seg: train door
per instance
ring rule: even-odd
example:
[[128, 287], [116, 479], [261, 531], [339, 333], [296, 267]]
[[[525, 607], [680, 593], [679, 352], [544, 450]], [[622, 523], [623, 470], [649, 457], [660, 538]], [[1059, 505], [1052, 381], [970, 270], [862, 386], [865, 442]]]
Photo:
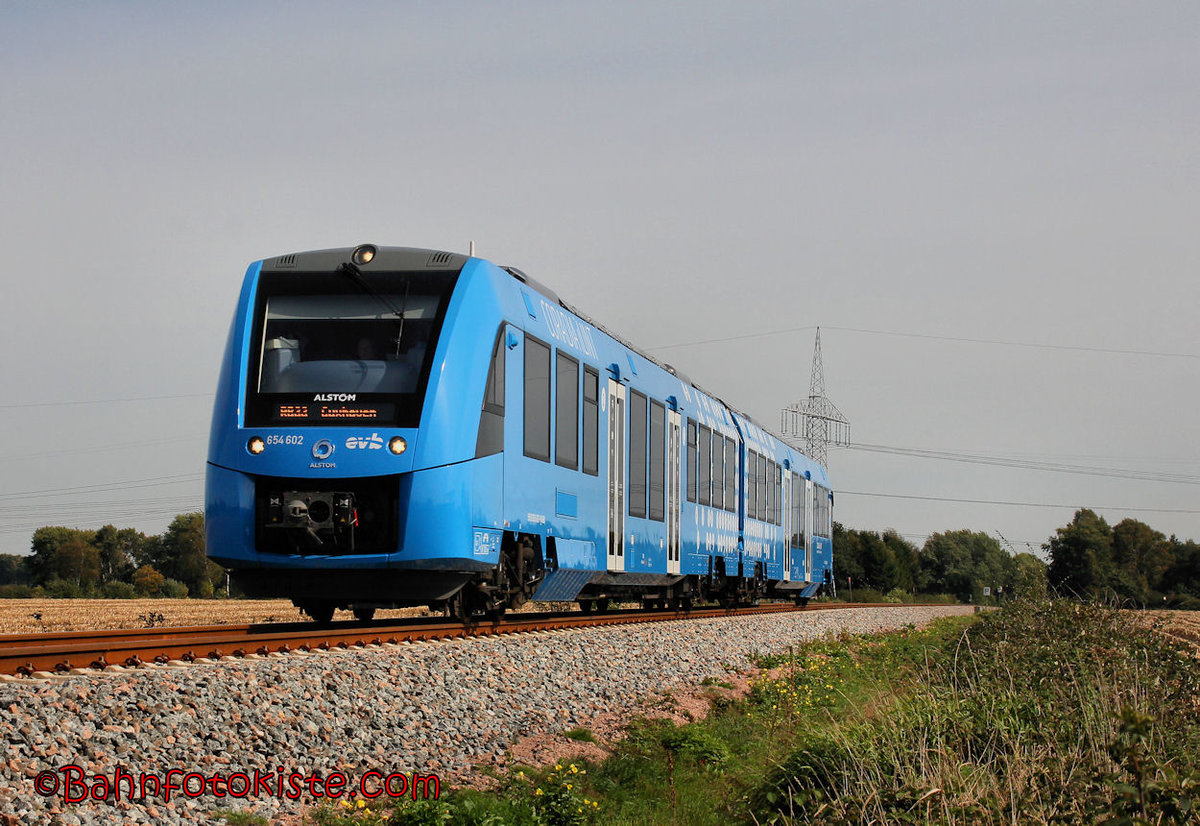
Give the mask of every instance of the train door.
[[791, 505], [795, 494], [794, 483], [795, 474], [785, 470], [783, 474], [783, 503], [781, 509], [782, 517], [783, 555], [783, 571], [782, 580], [786, 582], [791, 580], [791, 561], [792, 527], [793, 518]]
[[[816, 507], [805, 507], [804, 520], [806, 529], [804, 538], [805, 548], [804, 556], [805, 562], [805, 573], [806, 581], [811, 582], [815, 581], [813, 569], [812, 551], [814, 543], [813, 536], [813, 529], [815, 525], [815, 517]], [[801, 484], [806, 489], [804, 502], [814, 501], [808, 495], [807, 491], [811, 489], [814, 495], [817, 487], [807, 480]]]
[[611, 378], [608, 384], [608, 510], [607, 529], [608, 539], [607, 570], [612, 571], [624, 571], [625, 492], [626, 419], [625, 414], [626, 387]]
[[668, 410], [668, 462], [667, 485], [667, 574], [680, 574], [681, 483], [682, 449], [681, 440], [681, 415], [678, 411]]

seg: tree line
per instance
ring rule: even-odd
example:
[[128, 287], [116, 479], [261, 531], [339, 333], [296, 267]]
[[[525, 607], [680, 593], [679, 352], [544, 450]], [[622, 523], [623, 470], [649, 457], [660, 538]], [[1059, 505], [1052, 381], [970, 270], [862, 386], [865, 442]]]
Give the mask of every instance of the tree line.
[[148, 535], [131, 528], [119, 529], [110, 524], [95, 531], [53, 526], [39, 527], [33, 534], [30, 555], [0, 555], [0, 597], [103, 597], [107, 598], [156, 597], [211, 597], [224, 594], [225, 576], [222, 568], [208, 560], [205, 554], [204, 516], [201, 512], [177, 515], [162, 535]]
[[1172, 607], [1200, 610], [1200, 544], [1164, 534], [1137, 520], [1126, 519], [1112, 526], [1090, 509], [1080, 509], [1068, 525], [1058, 528], [1045, 546], [1051, 559], [1048, 572], [1050, 584], [1062, 595], [1087, 600], [1096, 600], [1153, 607]]
[[1009, 553], [999, 540], [981, 531], [960, 530], [932, 534], [920, 548], [893, 531], [875, 532], [834, 526], [835, 583], [841, 596], [848, 588], [858, 600], [869, 601], [873, 595], [894, 600], [947, 594], [962, 602], [996, 602], [1004, 599], [1053, 595], [1132, 606], [1200, 609], [1200, 544], [1167, 536], [1139, 521], [1128, 518], [1111, 527], [1091, 510], [1081, 509], [1042, 546], [1050, 564], [1031, 553]]
[[1009, 598], [1043, 596], [1047, 593], [1047, 565], [1031, 553], [1009, 554], [997, 539], [983, 532], [960, 530], [932, 534], [920, 548], [893, 530], [878, 532], [845, 528], [835, 522], [833, 535], [835, 580], [839, 594], [860, 601], [873, 601], [877, 598], [900, 600], [943, 595], [961, 602], [992, 603]]
[[[1081, 509], [1042, 546], [1050, 561], [1048, 565], [1032, 553], [1011, 553], [995, 538], [980, 531], [958, 530], [932, 534], [920, 548], [893, 531], [852, 530], [834, 522], [834, 584], [839, 594], [862, 601], [914, 599], [941, 596], [975, 604], [1050, 594], [1130, 605], [1200, 609], [1200, 544], [1166, 536], [1138, 520], [1126, 519], [1111, 527], [1092, 510]], [[107, 525], [95, 531], [46, 526], [33, 532], [30, 555], [0, 555], [0, 597], [129, 597], [140, 596], [201, 597], [226, 596], [224, 570], [206, 558], [203, 513], [178, 514], [162, 535], [148, 536], [133, 529]]]

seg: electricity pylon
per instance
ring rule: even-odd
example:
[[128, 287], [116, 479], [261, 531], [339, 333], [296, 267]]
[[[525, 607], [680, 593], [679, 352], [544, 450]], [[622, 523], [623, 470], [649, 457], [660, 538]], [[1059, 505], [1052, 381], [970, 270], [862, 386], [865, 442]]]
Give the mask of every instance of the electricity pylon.
[[838, 446], [848, 446], [850, 442], [850, 426], [848, 420], [825, 394], [820, 332], [817, 328], [808, 399], [793, 403], [781, 411], [781, 433], [807, 456], [826, 468], [828, 447], [831, 442]]

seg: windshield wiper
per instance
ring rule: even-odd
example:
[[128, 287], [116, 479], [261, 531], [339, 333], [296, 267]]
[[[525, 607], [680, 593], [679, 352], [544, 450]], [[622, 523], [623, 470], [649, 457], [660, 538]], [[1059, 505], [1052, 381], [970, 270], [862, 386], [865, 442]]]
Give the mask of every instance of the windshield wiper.
[[399, 355], [403, 336], [405, 316], [411, 279], [405, 278], [405, 291], [402, 305], [398, 310], [388, 297], [375, 291], [366, 280], [358, 266], [349, 262], [343, 262], [337, 267], [336, 272], [345, 275], [367, 294], [379, 301], [389, 312], [398, 319], [395, 355]]

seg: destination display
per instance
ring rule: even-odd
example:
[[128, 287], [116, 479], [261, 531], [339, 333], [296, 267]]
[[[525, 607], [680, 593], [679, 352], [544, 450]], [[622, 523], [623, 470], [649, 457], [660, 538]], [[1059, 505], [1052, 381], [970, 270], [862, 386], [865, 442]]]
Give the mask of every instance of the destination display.
[[308, 403], [286, 403], [274, 405], [274, 414], [273, 418], [275, 422], [337, 422], [360, 421], [368, 422], [391, 421], [395, 418], [395, 405], [390, 403], [378, 403], [374, 404], [333, 402], [329, 403], [310, 402]]

